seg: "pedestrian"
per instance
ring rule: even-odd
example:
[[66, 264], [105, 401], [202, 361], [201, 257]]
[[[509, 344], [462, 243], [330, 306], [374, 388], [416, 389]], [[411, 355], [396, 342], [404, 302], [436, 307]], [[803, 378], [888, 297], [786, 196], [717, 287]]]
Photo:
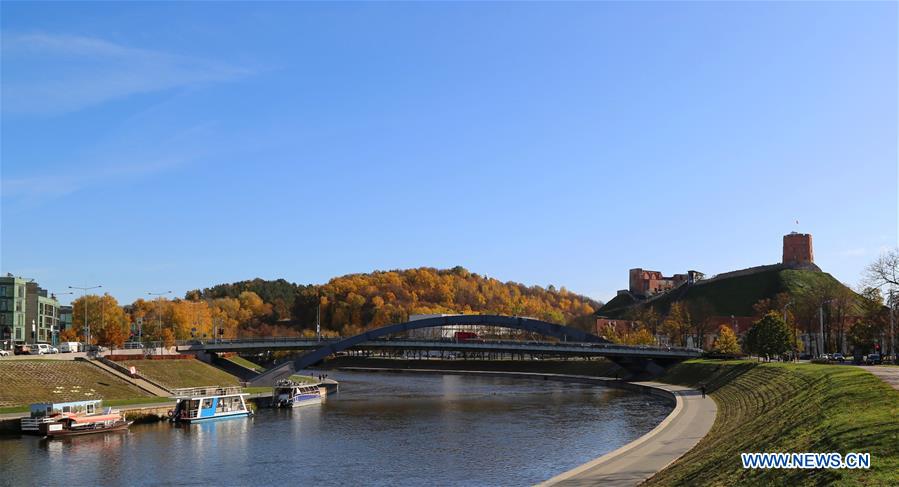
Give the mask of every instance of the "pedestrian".
[[701, 388], [702, 398], [705, 398], [706, 396], [706, 385], [703, 383], [700, 388]]

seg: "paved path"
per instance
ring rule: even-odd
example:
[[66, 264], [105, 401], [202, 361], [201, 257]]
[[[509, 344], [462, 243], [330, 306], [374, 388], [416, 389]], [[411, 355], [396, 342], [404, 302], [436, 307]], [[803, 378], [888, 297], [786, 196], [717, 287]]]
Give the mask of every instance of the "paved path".
[[[685, 387], [654, 382], [633, 382], [638, 387], [657, 389], [660, 394], [670, 393], [675, 396], [676, 407], [656, 428], [632, 442], [594, 460], [539, 484], [543, 486], [636, 486], [671, 464], [695, 446], [708, 432], [714, 423], [717, 412], [716, 403], [709, 397], [703, 398], [699, 391]], [[485, 371], [353, 367], [340, 367], [339, 370], [406, 372], [419, 372], [440, 374], [514, 376], [622, 386], [629, 385], [618, 380], [588, 376], [547, 373]]]
[[715, 402], [709, 397], [703, 398], [699, 391], [679, 386], [649, 382], [637, 384], [663, 389], [676, 395], [677, 405], [670, 415], [652, 431], [632, 442], [616, 450], [574, 469], [548, 480], [540, 485], [569, 486], [633, 486], [638, 485], [669, 465], [693, 448], [710, 430], [715, 420], [717, 409]]
[[899, 390], [899, 366], [859, 366], [861, 367], [879, 378], [895, 389]]
[[98, 360], [89, 360], [85, 362], [103, 370], [109, 374], [117, 377], [131, 384], [152, 395], [165, 398], [171, 396], [170, 391], [164, 389], [150, 382], [140, 378], [132, 377], [119, 371], [108, 365]]

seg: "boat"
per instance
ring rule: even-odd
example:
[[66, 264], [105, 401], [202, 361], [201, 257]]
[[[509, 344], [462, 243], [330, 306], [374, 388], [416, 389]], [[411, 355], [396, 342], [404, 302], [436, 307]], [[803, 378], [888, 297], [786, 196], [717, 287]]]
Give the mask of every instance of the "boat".
[[321, 404], [324, 397], [328, 392], [318, 384], [312, 384], [295, 382], [288, 379], [285, 379], [277, 382], [273, 389], [272, 401], [273, 407], [284, 408], [290, 408], [308, 405]]
[[120, 411], [109, 408], [102, 408], [102, 400], [88, 400], [71, 402], [51, 403], [36, 403], [31, 405], [31, 415], [27, 418], [22, 418], [20, 425], [23, 433], [39, 435], [49, 438], [53, 438], [119, 431], [125, 431], [133, 423], [126, 420]]
[[207, 386], [203, 387], [183, 388], [173, 390], [173, 397], [176, 401], [175, 409], [170, 412], [170, 421], [177, 423], [191, 423], [229, 418], [246, 417], [253, 414], [247, 407], [245, 398], [250, 394], [242, 392], [240, 387], [236, 386], [227, 387]]

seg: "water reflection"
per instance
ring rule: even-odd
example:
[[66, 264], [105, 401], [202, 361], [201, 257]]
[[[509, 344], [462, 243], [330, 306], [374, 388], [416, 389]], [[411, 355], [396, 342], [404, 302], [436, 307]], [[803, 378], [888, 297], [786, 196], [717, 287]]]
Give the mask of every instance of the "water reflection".
[[362, 484], [371, 485], [531, 485], [618, 447], [654, 427], [671, 408], [650, 396], [593, 386], [489, 377], [394, 374], [334, 373], [341, 382], [341, 393], [320, 405], [287, 410], [260, 410], [256, 416], [176, 427], [166, 423], [133, 426], [129, 433], [89, 436], [50, 441], [30, 437], [0, 439], [0, 467], [11, 484], [132, 485], [188, 484], [249, 485], [282, 483], [328, 485]]

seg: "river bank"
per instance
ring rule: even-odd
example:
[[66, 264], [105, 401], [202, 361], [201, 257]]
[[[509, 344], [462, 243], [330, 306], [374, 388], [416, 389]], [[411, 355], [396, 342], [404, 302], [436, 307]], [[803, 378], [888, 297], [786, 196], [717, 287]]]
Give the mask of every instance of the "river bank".
[[[649, 480], [647, 486], [744, 485], [795, 485], [808, 486], [833, 485], [899, 485], [899, 393], [860, 367], [831, 365], [695, 360], [677, 365], [660, 379], [665, 382], [691, 387], [704, 383], [718, 406], [718, 416], [711, 430], [690, 452]], [[858, 452], [871, 454], [871, 469], [743, 469], [739, 455], [744, 452]]]

